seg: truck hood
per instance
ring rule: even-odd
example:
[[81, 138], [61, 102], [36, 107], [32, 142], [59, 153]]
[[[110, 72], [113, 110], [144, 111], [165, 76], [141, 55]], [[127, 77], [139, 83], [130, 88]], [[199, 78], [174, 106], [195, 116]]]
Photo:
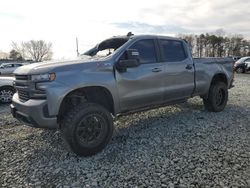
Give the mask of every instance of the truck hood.
[[45, 62], [35, 63], [19, 67], [19, 68], [14, 71], [14, 74], [22, 75], [41, 74], [45, 73], [61, 71], [61, 70], [84, 69], [84, 67], [90, 67], [88, 66], [98, 63], [96, 62], [100, 62], [100, 60], [97, 61], [96, 59], [85, 58], [81, 58], [79, 59], [71, 60], [59, 61], [55, 61]]

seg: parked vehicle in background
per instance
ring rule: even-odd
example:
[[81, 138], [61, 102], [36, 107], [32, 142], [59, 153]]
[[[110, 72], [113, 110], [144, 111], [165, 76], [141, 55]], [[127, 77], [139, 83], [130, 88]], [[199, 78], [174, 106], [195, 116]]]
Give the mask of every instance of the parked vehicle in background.
[[234, 65], [234, 68], [235, 72], [240, 73], [244, 73], [248, 71], [250, 71], [250, 56], [246, 56], [248, 57], [244, 57], [240, 59], [237, 61], [236, 62]]
[[93, 48], [84, 53], [84, 58], [60, 63], [37, 63], [18, 68], [15, 72], [15, 87], [18, 92], [14, 94], [11, 106], [11, 110], [14, 117], [33, 127], [48, 128], [60, 128], [63, 136], [70, 147], [76, 154], [85, 156], [92, 155], [102, 150], [112, 138], [113, 128], [113, 117], [162, 106], [184, 102], [194, 96], [199, 96], [203, 99], [205, 108], [209, 111], [220, 112], [225, 108], [228, 98], [228, 89], [232, 87], [233, 77], [233, 58], [201, 58], [193, 59], [187, 43], [181, 39], [169, 37], [150, 35], [128, 35], [115, 37], [105, 40]]
[[232, 58], [235, 62], [242, 58], [241, 56], [233, 56]]
[[0, 77], [0, 103], [10, 103], [13, 95], [15, 92], [14, 86], [13, 85], [14, 77]]
[[13, 73], [17, 68], [23, 65], [22, 63], [4, 63], [6, 64], [1, 64], [0, 67], [0, 75], [9, 75]]

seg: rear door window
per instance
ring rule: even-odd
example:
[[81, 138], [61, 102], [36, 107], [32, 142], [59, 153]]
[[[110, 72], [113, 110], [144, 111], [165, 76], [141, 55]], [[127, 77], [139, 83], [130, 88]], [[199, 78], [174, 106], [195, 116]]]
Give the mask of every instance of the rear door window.
[[187, 58], [187, 56], [183, 46], [183, 43], [181, 41], [169, 40], [160, 40], [160, 45], [162, 53], [163, 59], [165, 62], [169, 62], [182, 61]]

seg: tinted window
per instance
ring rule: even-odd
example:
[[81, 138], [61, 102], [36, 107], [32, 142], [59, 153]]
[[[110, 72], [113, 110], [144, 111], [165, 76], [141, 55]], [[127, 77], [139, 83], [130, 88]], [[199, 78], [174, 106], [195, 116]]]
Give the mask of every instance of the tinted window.
[[152, 63], [157, 61], [156, 54], [155, 46], [154, 44], [154, 40], [142, 40], [140, 41], [139, 41], [133, 44], [130, 48], [131, 49], [137, 49], [140, 55], [140, 62], [143, 63]]
[[163, 57], [164, 61], [170, 62], [177, 61], [181, 61], [185, 59], [187, 57], [184, 49], [183, 46], [182, 42], [178, 41], [170, 40], [160, 40], [160, 44], [162, 48], [163, 53]]

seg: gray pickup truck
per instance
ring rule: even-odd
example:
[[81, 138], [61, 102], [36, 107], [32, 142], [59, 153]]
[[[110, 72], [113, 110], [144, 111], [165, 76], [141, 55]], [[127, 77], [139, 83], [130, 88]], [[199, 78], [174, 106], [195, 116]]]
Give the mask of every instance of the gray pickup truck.
[[38, 63], [20, 67], [15, 72], [15, 87], [17, 91], [14, 95], [12, 100], [11, 109], [13, 116], [31, 126], [42, 128], [57, 128], [61, 130], [64, 138], [72, 151], [79, 155], [84, 156], [92, 155], [102, 150], [112, 138], [113, 126], [113, 119], [117, 116], [162, 106], [184, 102], [191, 97], [199, 96], [203, 99], [205, 107], [208, 111], [219, 112], [225, 108], [228, 98], [228, 89], [232, 87], [233, 77], [233, 60], [225, 58], [209, 58], [193, 59], [187, 43], [183, 40], [170, 37], [146, 35], [130, 35], [126, 36], [117, 36], [105, 40], [83, 54], [77, 60], [62, 62]]

